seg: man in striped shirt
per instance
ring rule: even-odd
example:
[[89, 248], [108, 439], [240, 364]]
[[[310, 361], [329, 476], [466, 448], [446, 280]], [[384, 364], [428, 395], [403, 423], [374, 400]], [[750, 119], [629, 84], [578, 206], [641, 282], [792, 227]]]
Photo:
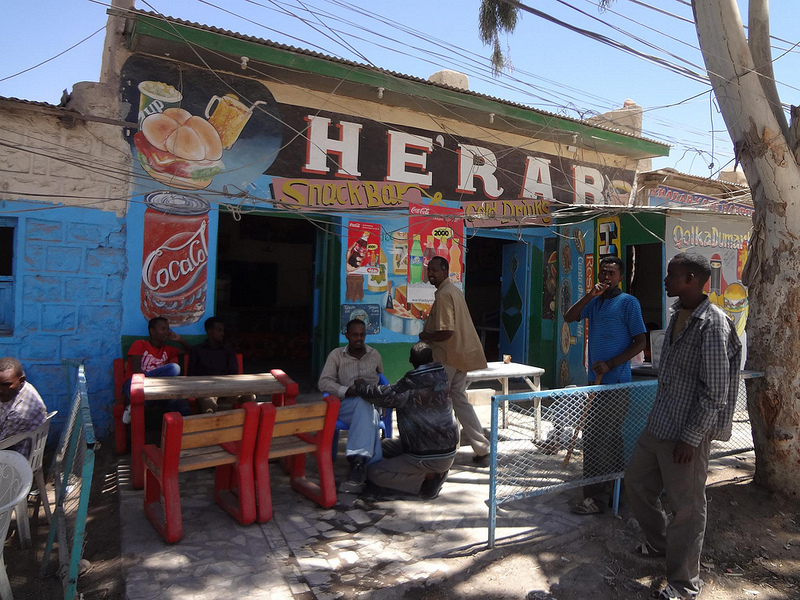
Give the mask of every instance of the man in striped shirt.
[[[22, 366], [15, 358], [9, 357], [0, 358], [0, 439], [35, 430], [46, 421], [47, 412], [44, 402], [37, 391], [26, 379]], [[30, 453], [31, 443], [29, 439], [9, 448], [19, 452], [28, 458]]]
[[328, 357], [318, 382], [320, 391], [339, 397], [341, 401], [338, 419], [349, 424], [346, 455], [350, 465], [350, 469], [346, 480], [340, 484], [338, 491], [348, 493], [361, 493], [366, 481], [366, 465], [382, 459], [378, 411], [372, 404], [355, 395], [351, 388], [357, 378], [368, 384], [376, 384], [383, 369], [381, 356], [378, 351], [365, 344], [366, 330], [365, 323], [359, 319], [352, 319], [346, 326], [345, 336], [348, 341], [347, 346], [333, 350]]
[[[710, 443], [712, 439], [730, 439], [732, 419], [738, 393], [741, 345], [733, 325], [722, 310], [710, 302], [702, 290], [711, 275], [710, 263], [706, 258], [695, 254], [678, 254], [670, 261], [664, 282], [668, 297], [677, 297], [665, 336], [660, 359], [656, 399], [645, 429], [638, 440], [625, 474], [626, 490], [631, 509], [643, 530], [647, 541], [636, 548], [637, 553], [647, 556], [666, 557], [667, 586], [660, 592], [659, 600], [693, 600], [701, 591], [700, 560], [706, 522], [706, 498], [705, 493]], [[666, 491], [672, 518], [668, 519], [660, 500], [661, 489]]]

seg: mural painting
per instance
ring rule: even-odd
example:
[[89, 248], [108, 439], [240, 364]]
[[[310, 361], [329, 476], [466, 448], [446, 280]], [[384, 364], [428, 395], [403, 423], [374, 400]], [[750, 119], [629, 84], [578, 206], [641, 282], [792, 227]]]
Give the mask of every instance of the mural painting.
[[139, 297], [138, 306], [126, 301], [123, 317], [123, 331], [138, 332], [153, 316], [166, 316], [174, 327], [190, 327], [189, 332], [201, 333], [200, 321], [214, 310], [213, 286], [208, 286], [209, 272], [213, 273], [215, 256], [208, 246], [215, 238], [217, 212], [213, 209], [222, 201], [257, 191], [253, 185], [274, 160], [280, 146], [282, 134], [276, 102], [267, 88], [255, 81], [222, 74], [210, 75], [199, 70], [164, 60], [134, 56], [125, 63], [122, 73], [122, 99], [129, 107], [128, 122], [137, 122], [140, 128], [124, 130], [135, 159], [136, 183], [128, 214], [128, 248], [129, 274], [124, 285], [126, 298]]

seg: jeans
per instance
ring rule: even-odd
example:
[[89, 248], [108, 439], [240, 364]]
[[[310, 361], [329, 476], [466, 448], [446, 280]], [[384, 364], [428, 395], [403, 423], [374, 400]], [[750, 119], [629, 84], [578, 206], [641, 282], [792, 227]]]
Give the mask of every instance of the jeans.
[[349, 425], [346, 446], [346, 457], [358, 455], [367, 458], [368, 464], [382, 460], [382, 455], [378, 412], [374, 406], [359, 397], [348, 397], [341, 400], [338, 419]]

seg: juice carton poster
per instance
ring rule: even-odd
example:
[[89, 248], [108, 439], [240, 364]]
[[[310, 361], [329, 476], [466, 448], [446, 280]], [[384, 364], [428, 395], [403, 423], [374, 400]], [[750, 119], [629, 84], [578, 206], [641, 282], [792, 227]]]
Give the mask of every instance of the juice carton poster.
[[450, 264], [450, 278], [458, 287], [462, 289], [464, 235], [463, 210], [436, 206], [411, 204], [409, 208], [409, 226], [408, 243], [409, 251], [408, 288], [408, 304], [432, 305], [434, 298], [435, 287], [428, 282], [427, 273], [428, 261], [437, 255], [446, 259]]
[[380, 224], [350, 221], [348, 230], [347, 252], [345, 258], [345, 266], [347, 275], [377, 275], [379, 271], [381, 228]]

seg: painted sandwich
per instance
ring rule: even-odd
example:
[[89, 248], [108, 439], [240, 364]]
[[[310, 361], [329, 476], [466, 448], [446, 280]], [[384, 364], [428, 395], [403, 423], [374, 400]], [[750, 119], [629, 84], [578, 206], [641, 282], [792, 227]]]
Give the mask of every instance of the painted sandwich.
[[223, 170], [221, 140], [215, 128], [202, 117], [192, 115], [182, 108], [168, 108], [161, 113], [150, 115], [142, 121], [141, 130], [134, 135], [134, 143], [137, 149], [139, 160], [144, 170], [156, 180], [166, 185], [180, 189], [195, 190], [206, 188], [215, 176]]

